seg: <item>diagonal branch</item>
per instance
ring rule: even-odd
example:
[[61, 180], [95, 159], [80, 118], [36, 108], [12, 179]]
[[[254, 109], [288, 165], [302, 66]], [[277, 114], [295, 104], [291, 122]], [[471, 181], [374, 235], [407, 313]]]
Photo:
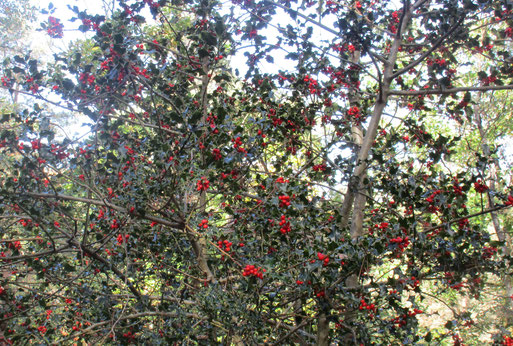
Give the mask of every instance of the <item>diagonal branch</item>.
[[465, 87], [459, 87], [444, 89], [435, 89], [413, 90], [389, 90], [389, 95], [407, 96], [428, 95], [448, 95], [461, 92], [469, 92], [473, 91], [480, 92], [486, 91], [505, 90], [513, 90], [513, 85], [495, 85], [493, 86]]
[[106, 207], [115, 210], [119, 212], [128, 214], [133, 215], [139, 218], [144, 219], [173, 228], [179, 230], [183, 230], [185, 225], [181, 222], [174, 222], [161, 218], [150, 215], [143, 215], [140, 213], [130, 213], [130, 211], [123, 207], [114, 204], [104, 200], [97, 200], [86, 198], [67, 195], [59, 194], [39, 193], [25, 192], [24, 195], [37, 198], [43, 198], [53, 199], [74, 201], [78, 202], [91, 204]]
[[94, 251], [80, 243], [75, 241], [70, 241], [70, 244], [77, 247], [84, 252], [87, 256], [96, 260], [104, 265], [117, 275], [128, 287], [131, 292], [136, 296], [138, 300], [141, 300], [142, 296], [141, 294], [121, 271], [112, 265], [108, 260], [104, 258], [99, 255]]
[[18, 256], [0, 257], [0, 261], [9, 262], [9, 261], [20, 260], [25, 260], [27, 259], [39, 257], [39, 258], [44, 257], [44, 256], [59, 253], [71, 247], [68, 245], [66, 245], [59, 248], [57, 248], [50, 250], [36, 253], [21, 255]]
[[465, 17], [463, 15], [462, 18], [446, 33], [441, 37], [425, 52], [417, 59], [411, 63], [399, 70], [393, 73], [390, 77], [393, 79], [405, 73], [422, 62], [429, 55], [434, 51], [439, 48], [442, 43], [460, 27], [463, 22]]
[[483, 210], [479, 212], [471, 214], [451, 220], [441, 224], [441, 225], [431, 227], [424, 230], [426, 232], [427, 232], [434, 230], [442, 228], [440, 227], [451, 225], [460, 221], [471, 218], [483, 215], [490, 213], [492, 213], [499, 210], [504, 209], [509, 207], [509, 205], [498, 205], [494, 207], [489, 209]]

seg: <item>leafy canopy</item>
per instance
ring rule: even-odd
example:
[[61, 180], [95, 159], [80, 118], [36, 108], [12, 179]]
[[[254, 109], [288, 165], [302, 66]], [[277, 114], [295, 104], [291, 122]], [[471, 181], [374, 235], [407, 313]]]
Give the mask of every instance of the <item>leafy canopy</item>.
[[[208, 1], [120, 1], [112, 15], [94, 15], [72, 6], [72, 19], [55, 18], [52, 5], [42, 29], [58, 41], [72, 28], [85, 33], [85, 39], [45, 64], [27, 54], [4, 61], [2, 85], [5, 90], [30, 96], [39, 101], [32, 107], [2, 117], [0, 137], [0, 204], [1, 218], [0, 336], [9, 343], [55, 343], [71, 341], [104, 344], [192, 342], [196, 344], [229, 343], [403, 344], [441, 342], [449, 338], [459, 345], [472, 319], [470, 313], [452, 314], [443, 328], [431, 328], [426, 319], [435, 314], [428, 306], [439, 294], [460, 294], [478, 298], [491, 273], [508, 275], [510, 257], [506, 238], [487, 231], [487, 216], [513, 205], [507, 188], [491, 190], [487, 179], [492, 153], [470, 153], [481, 158], [469, 166], [452, 158], [460, 139], [432, 130], [427, 117], [433, 115], [454, 127], [473, 121], [473, 95], [511, 89], [512, 8], [507, 2], [480, 0], [393, 2], [371, 0], [314, 2], [233, 0], [231, 4]], [[57, 109], [89, 117], [90, 134], [82, 139], [67, 138], [51, 120]], [[510, 342], [508, 330], [494, 329], [496, 342]], [[494, 198], [493, 208], [485, 208], [478, 198]], [[493, 63], [478, 65], [476, 57]]]

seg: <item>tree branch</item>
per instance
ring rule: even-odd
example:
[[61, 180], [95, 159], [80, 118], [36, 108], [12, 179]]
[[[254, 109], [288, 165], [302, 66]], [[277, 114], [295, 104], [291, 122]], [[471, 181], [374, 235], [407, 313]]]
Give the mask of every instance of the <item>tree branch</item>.
[[429, 55], [434, 51], [451, 35], [455, 32], [457, 28], [459, 28], [462, 23], [464, 19], [464, 15], [449, 31], [440, 38], [425, 52], [417, 59], [411, 63], [399, 70], [393, 73], [391, 77], [393, 79], [404, 73], [408, 72], [412, 68], [419, 64]]
[[510, 207], [507, 205], [502, 204], [489, 209], [484, 210], [476, 213], [461, 217], [457, 218], [441, 224], [442, 225], [435, 226], [425, 229], [425, 232], [427, 232], [438, 229], [446, 225], [450, 225], [456, 223], [465, 219], [467, 219], [479, 216], [497, 211], [503, 209]]
[[74, 201], [78, 202], [91, 204], [95, 205], [102, 206], [124, 213], [128, 214], [133, 215], [141, 219], [144, 219], [164, 225], [175, 229], [184, 230], [184, 224], [181, 222], [173, 222], [168, 220], [153, 216], [149, 215], [143, 215], [137, 212], [131, 213], [125, 208], [119, 206], [104, 200], [97, 200], [73, 196], [59, 194], [39, 193], [25, 192], [24, 195], [25, 195], [37, 198], [43, 198]]
[[37, 253], [17, 256], [4, 257], [0, 257], [0, 261], [5, 261], [3, 262], [18, 260], [25, 260], [30, 258], [41, 257], [48, 255], [49, 255], [62, 252], [62, 251], [67, 249], [71, 246], [67, 245], [59, 248], [54, 249]]
[[435, 89], [413, 90], [389, 90], [389, 95], [407, 96], [428, 95], [448, 95], [456, 93], [465, 92], [469, 92], [476, 91], [474, 92], [485, 91], [508, 90], [513, 90], [513, 85], [496, 85], [492, 86], [466, 87], [460, 87], [444, 89]]

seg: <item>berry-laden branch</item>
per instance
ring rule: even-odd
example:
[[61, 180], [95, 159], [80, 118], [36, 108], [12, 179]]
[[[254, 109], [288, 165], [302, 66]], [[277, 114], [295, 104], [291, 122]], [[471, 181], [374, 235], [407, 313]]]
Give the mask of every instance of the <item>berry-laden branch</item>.
[[427, 228], [423, 231], [427, 232], [439, 229], [443, 227], [444, 226], [452, 225], [452, 224], [460, 222], [460, 221], [468, 219], [487, 214], [492, 213], [496, 211], [502, 210], [510, 207], [513, 206], [513, 197], [509, 195], [508, 200], [505, 204], [495, 206], [495, 207], [491, 208], [478, 212], [461, 217], [445, 222], [440, 225]]

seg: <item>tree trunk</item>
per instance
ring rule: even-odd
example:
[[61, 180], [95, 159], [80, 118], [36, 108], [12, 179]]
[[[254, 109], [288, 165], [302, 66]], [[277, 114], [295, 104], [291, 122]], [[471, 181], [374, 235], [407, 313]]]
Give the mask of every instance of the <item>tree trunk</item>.
[[318, 317], [317, 332], [317, 340], [316, 345], [319, 346], [328, 346], [329, 344], [329, 330], [330, 332], [329, 323], [326, 314], [324, 311], [320, 312]]

